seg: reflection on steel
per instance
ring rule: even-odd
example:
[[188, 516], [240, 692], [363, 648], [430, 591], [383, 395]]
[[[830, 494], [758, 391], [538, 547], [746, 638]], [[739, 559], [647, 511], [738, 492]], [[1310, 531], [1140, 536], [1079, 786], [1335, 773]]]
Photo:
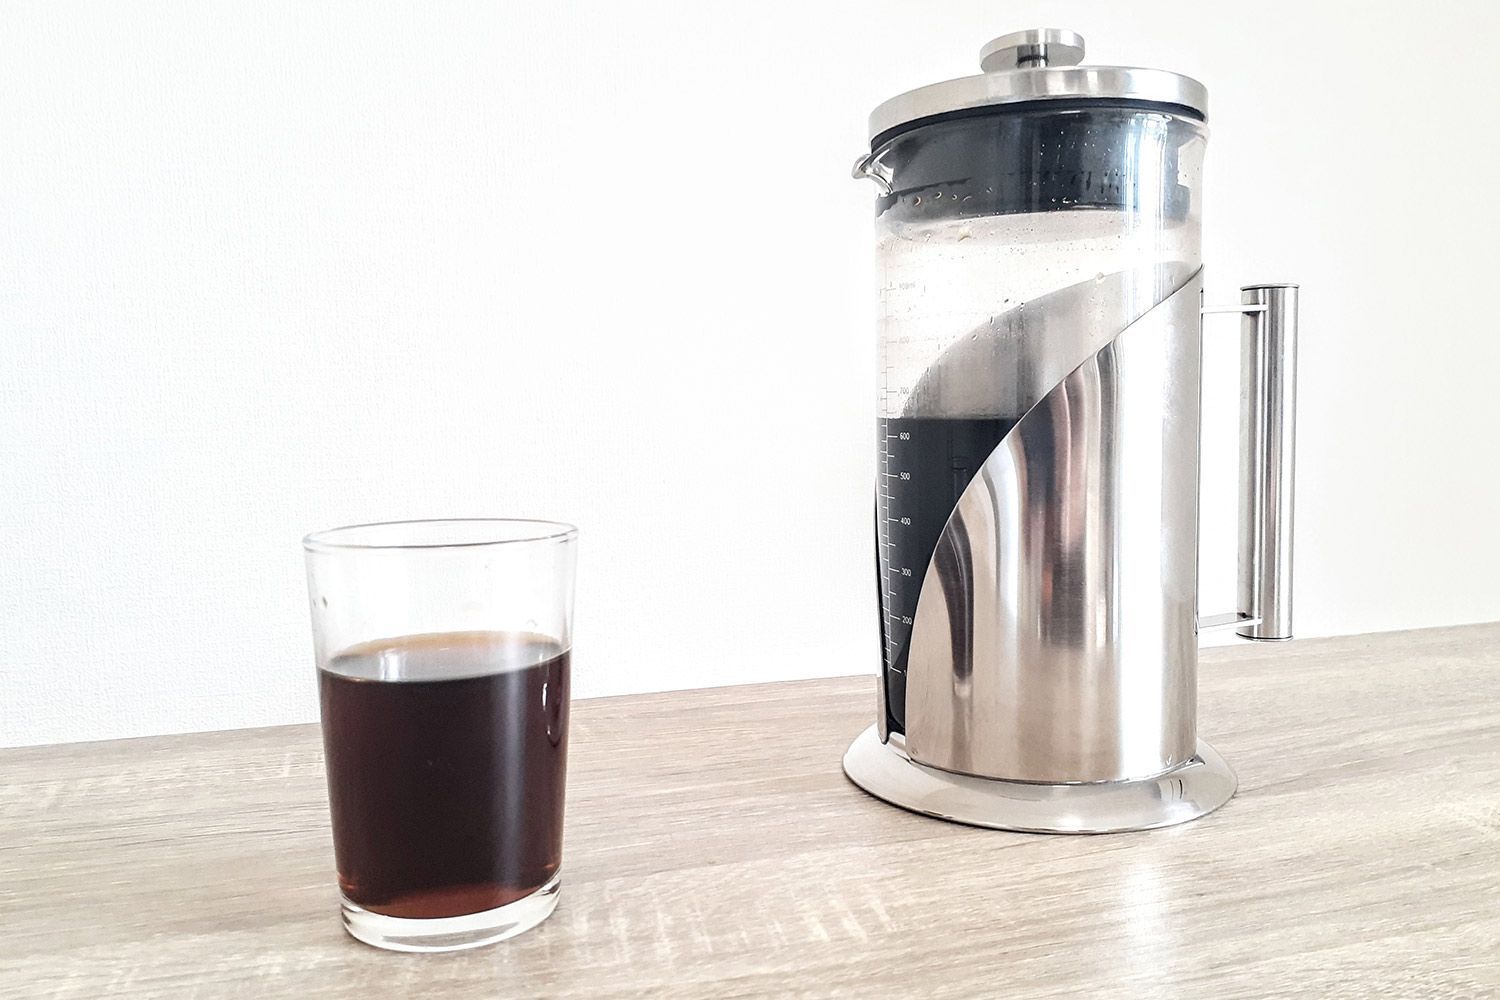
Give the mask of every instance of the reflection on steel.
[[1198, 274], [1074, 369], [1012, 429], [964, 492], [927, 569], [915, 617], [908, 671], [905, 746], [912, 759], [948, 771], [1027, 782], [1099, 782], [1152, 776], [1182, 764], [1196, 752], [1196, 553], [1201, 280]]
[[983, 417], [1020, 418], [1057, 387], [1065, 377], [1191, 279], [1198, 268], [1180, 260], [1149, 267], [1121, 271], [1059, 288], [992, 318], [966, 336], [957, 337], [917, 379], [899, 415], [907, 417]]

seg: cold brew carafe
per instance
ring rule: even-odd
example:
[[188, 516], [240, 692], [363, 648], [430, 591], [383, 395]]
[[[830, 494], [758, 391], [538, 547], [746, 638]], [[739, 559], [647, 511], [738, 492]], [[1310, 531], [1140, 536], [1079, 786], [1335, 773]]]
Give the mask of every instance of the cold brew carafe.
[[1161, 826], [1203, 815], [1233, 795], [1234, 773], [1196, 733], [1196, 672], [1199, 629], [1228, 624], [1248, 638], [1289, 638], [1292, 416], [1296, 286], [1247, 286], [1229, 311], [1242, 314], [1243, 376], [1240, 608], [1209, 619], [1197, 607], [1202, 172], [1207, 135], [1207, 93], [1198, 81], [1161, 70], [1079, 66], [1084, 42], [1071, 32], [1038, 28], [997, 39], [981, 51], [982, 74], [918, 89], [880, 105], [870, 119], [870, 147], [854, 171], [876, 183], [879, 379], [877, 406], [876, 532], [882, 651], [877, 722], [849, 748], [845, 771], [871, 794], [919, 812], [991, 827], [1058, 832], [1093, 832]]

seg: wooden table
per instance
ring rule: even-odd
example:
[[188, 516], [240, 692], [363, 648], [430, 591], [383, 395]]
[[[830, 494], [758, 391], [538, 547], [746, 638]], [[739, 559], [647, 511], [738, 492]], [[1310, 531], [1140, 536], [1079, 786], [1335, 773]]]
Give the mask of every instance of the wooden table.
[[872, 718], [873, 680], [863, 677], [596, 700], [576, 704], [563, 902], [548, 923], [516, 940], [474, 952], [429, 956], [384, 953], [349, 940], [339, 926], [317, 729], [307, 726], [0, 751], [0, 997], [851, 997], [1500, 996], [1500, 624], [1207, 651], [1201, 677], [1202, 730], [1240, 772], [1239, 796], [1207, 819], [1161, 832], [1081, 838], [994, 833], [920, 818], [874, 801], [844, 781], [838, 764], [846, 744]]

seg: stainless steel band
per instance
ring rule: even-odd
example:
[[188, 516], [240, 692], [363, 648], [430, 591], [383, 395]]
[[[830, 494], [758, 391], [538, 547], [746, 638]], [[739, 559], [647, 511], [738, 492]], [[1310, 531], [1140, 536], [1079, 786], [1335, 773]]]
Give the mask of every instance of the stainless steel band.
[[[993, 452], [964, 491], [925, 573], [912, 632], [907, 684], [905, 747], [912, 760], [947, 771], [1027, 782], [1097, 782], [1147, 778], [1185, 763], [1196, 746], [1196, 626], [1201, 272], [1190, 272], [1164, 289], [1143, 270], [1120, 277], [1137, 277], [1119, 301], [1141, 298], [1154, 306], [1097, 345], [1078, 337], [1087, 353], [1073, 359]], [[1052, 341], [1032, 335], [1021, 342], [1043, 349]], [[1092, 310], [1107, 324], [1110, 311]]]

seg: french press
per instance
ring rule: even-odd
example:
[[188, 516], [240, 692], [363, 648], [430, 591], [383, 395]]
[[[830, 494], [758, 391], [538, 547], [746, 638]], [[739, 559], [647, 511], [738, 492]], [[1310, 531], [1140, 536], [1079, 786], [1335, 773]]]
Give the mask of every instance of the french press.
[[[1209, 310], [1202, 306], [1201, 209], [1208, 94], [1197, 80], [1158, 69], [1081, 66], [1084, 40], [1074, 32], [1039, 28], [996, 38], [981, 50], [981, 74], [923, 87], [886, 101], [870, 115], [870, 147], [853, 172], [876, 183], [879, 371], [876, 525], [883, 656], [877, 722], [855, 740], [843, 760], [848, 777], [880, 799], [924, 814], [994, 828], [1070, 834], [1151, 828], [1195, 819], [1229, 800], [1237, 786], [1233, 771], [1196, 733], [1198, 632], [1225, 625], [1254, 640], [1291, 636], [1291, 559], [1297, 285], [1245, 285], [1239, 304]], [[1211, 312], [1241, 313], [1242, 366], [1239, 609], [1205, 618], [1197, 610], [1198, 498], [1202, 321]]]

